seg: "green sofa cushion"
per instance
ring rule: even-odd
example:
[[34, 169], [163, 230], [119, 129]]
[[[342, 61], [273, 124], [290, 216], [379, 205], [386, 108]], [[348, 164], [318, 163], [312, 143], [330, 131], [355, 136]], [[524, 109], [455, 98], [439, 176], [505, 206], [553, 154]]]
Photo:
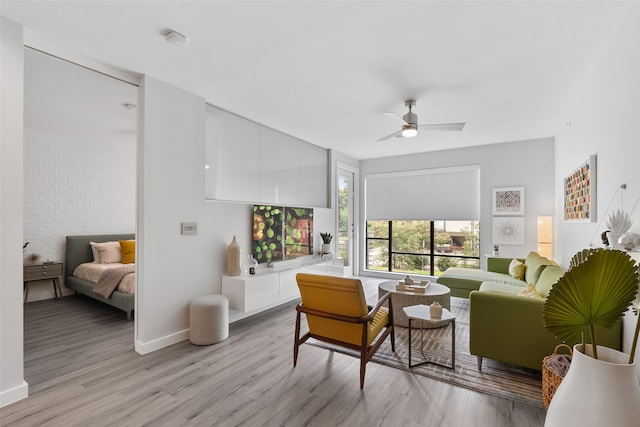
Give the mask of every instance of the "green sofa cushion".
[[540, 275], [545, 267], [549, 265], [553, 265], [553, 262], [548, 259], [548, 258], [540, 256], [537, 252], [530, 252], [525, 260], [525, 266], [526, 266], [524, 279], [526, 283], [536, 284]]
[[438, 277], [437, 283], [447, 285], [447, 282], [454, 283], [461, 283], [469, 281], [475, 285], [474, 289], [478, 289], [480, 283], [487, 281], [505, 283], [520, 286], [526, 285], [526, 282], [521, 280], [515, 279], [507, 274], [491, 272], [482, 270], [456, 267], [450, 267]]
[[[509, 274], [509, 266], [513, 259], [513, 258], [489, 257], [487, 259], [487, 271], [499, 273]], [[526, 260], [521, 258], [516, 258], [523, 263]]]
[[524, 285], [513, 286], [513, 284], [509, 284], [497, 282], [484, 281], [480, 287], [479, 291], [497, 292], [509, 294], [514, 295], [518, 295], [521, 290], [524, 289]]
[[441, 276], [437, 278], [437, 283], [444, 285], [452, 289], [456, 288], [457, 289], [473, 290], [477, 290], [482, 282], [478, 280], [474, 279], [463, 278], [455, 277], [444, 277]]
[[564, 274], [565, 273], [560, 267], [553, 265], [549, 265], [544, 268], [541, 273], [539, 277], [537, 282], [535, 282], [535, 289], [543, 298], [547, 298], [551, 289]]

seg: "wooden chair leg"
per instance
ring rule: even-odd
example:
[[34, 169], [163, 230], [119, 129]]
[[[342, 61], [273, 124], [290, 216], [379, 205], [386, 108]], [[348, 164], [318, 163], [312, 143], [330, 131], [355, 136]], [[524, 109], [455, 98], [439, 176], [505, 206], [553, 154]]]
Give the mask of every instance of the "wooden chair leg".
[[363, 389], [365, 376], [367, 359], [366, 353], [362, 352], [364, 353], [361, 355], [360, 374], [360, 387], [361, 391]]
[[392, 301], [390, 297], [388, 301], [389, 313], [389, 320], [391, 332], [391, 343], [392, 351], [395, 352], [395, 327], [393, 323], [393, 313], [394, 311]]
[[295, 369], [297, 361], [299, 347], [299, 343], [300, 321], [300, 316], [301, 318], [300, 312], [297, 312], [296, 321], [295, 331], [294, 344], [294, 348], [293, 363]]
[[482, 362], [483, 358], [481, 356], [477, 356], [477, 362], [478, 370], [481, 371], [482, 369]]
[[393, 326], [391, 326], [391, 331], [390, 336], [391, 334], [390, 340], [391, 338], [391, 343], [392, 351], [395, 352], [395, 327]]

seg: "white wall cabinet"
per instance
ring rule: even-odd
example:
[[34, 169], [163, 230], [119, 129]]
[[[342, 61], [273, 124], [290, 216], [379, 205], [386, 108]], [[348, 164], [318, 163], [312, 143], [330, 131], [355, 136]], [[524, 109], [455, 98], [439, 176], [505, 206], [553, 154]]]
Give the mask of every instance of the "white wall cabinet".
[[278, 204], [311, 207], [329, 207], [329, 156], [327, 150], [212, 106], [208, 106], [206, 115], [205, 198], [215, 200], [270, 204]]
[[260, 156], [260, 126], [254, 123], [219, 109], [208, 109], [206, 116], [205, 198], [218, 200], [239, 201], [259, 201], [260, 197], [261, 161]]
[[230, 311], [229, 316], [231, 322], [233, 322], [287, 302], [300, 298], [300, 295], [296, 280], [296, 275], [301, 272], [306, 272], [313, 274], [331, 275], [340, 277], [344, 276], [344, 267], [338, 264], [333, 260], [324, 260], [320, 261], [316, 259], [305, 265], [284, 270], [264, 269], [254, 276], [222, 276], [222, 294], [228, 298]]
[[260, 310], [266, 307], [277, 305], [280, 301], [279, 282], [279, 278], [278, 274], [263, 274], [265, 275], [247, 276], [223, 276], [222, 281], [222, 294], [229, 299], [230, 308], [241, 313], [249, 313]]
[[301, 272], [307, 272], [307, 268], [298, 269], [282, 271], [279, 273], [280, 279], [280, 284], [279, 288], [280, 292], [280, 299], [284, 301], [294, 300], [292, 299], [300, 298], [300, 294], [296, 279], [296, 275]]
[[305, 267], [277, 272], [266, 272], [251, 276], [222, 276], [222, 294], [228, 298], [230, 311], [229, 316], [230, 322], [232, 322], [268, 309], [300, 297], [295, 277], [297, 273], [305, 271]]
[[299, 204], [303, 206], [314, 206], [329, 207], [329, 196], [330, 192], [328, 180], [328, 167], [329, 163], [328, 152], [324, 149], [311, 144], [304, 144], [299, 146], [298, 159], [299, 171], [298, 175], [299, 195]]
[[262, 127], [260, 133], [261, 161], [260, 202], [274, 204], [280, 203], [291, 204], [298, 204], [299, 187], [298, 183], [299, 167], [299, 147], [304, 144], [292, 137], [268, 128]]

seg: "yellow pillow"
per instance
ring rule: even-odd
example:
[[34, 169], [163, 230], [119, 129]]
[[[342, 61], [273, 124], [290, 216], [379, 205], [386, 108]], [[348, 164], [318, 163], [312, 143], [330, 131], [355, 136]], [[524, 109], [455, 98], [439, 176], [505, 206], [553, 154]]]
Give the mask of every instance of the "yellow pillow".
[[518, 260], [519, 259], [514, 258], [511, 262], [508, 269], [509, 273], [512, 277], [516, 279], [523, 280], [525, 271], [525, 264]]
[[122, 254], [122, 263], [125, 264], [135, 263], [135, 240], [119, 240], [120, 245]]
[[534, 285], [532, 284], [527, 284], [518, 294], [518, 295], [523, 296], [537, 298], [543, 298], [536, 290]]

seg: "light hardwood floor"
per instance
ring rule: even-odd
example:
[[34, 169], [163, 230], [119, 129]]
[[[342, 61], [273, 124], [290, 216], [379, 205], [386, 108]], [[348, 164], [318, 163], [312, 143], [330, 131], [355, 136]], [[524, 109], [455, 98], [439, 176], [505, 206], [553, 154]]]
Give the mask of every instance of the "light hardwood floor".
[[[133, 322], [127, 322], [123, 313], [85, 298], [72, 296], [59, 301], [52, 300], [27, 304], [25, 311], [25, 376], [30, 388], [30, 397], [0, 409], [0, 426], [352, 426], [543, 426], [545, 414], [544, 410], [467, 390], [374, 363], [368, 363], [364, 391], [359, 390], [359, 360], [308, 345], [301, 346], [297, 368], [292, 367], [292, 354], [295, 311], [293, 303], [232, 324], [229, 339], [213, 346], [193, 346], [187, 340], [144, 356], [133, 351]], [[380, 280], [364, 279], [367, 295], [375, 300]]]

